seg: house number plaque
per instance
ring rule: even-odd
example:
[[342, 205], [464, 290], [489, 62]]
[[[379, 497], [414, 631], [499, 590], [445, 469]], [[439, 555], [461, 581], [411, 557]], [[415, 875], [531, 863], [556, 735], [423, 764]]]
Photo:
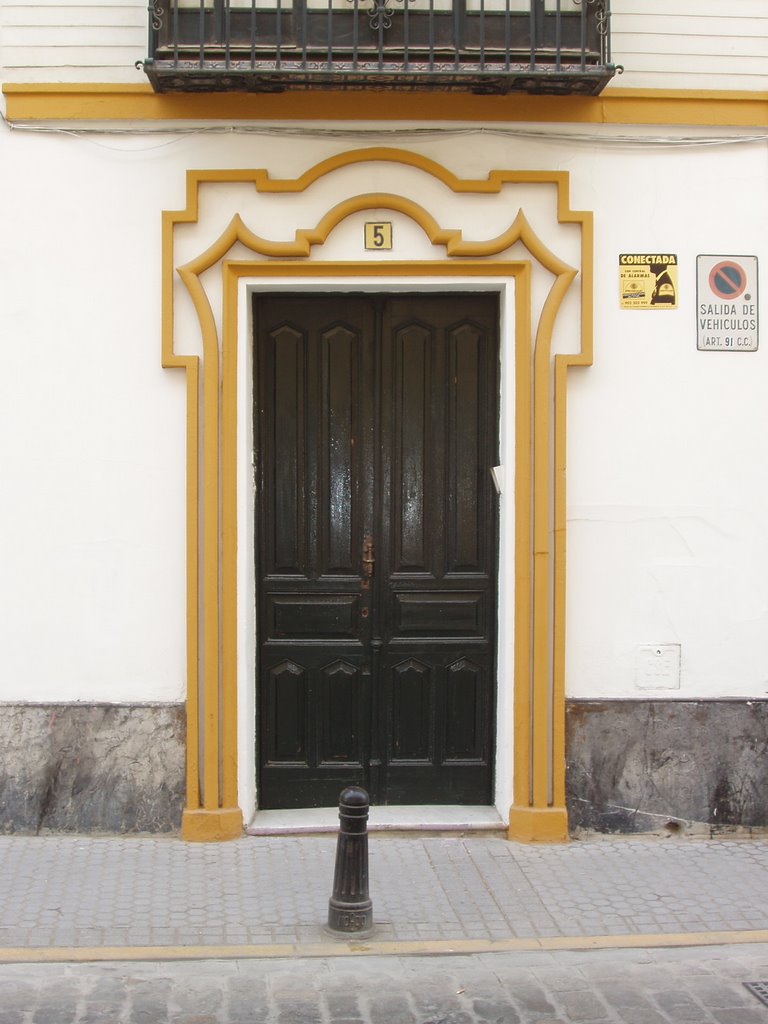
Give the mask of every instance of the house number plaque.
[[392, 250], [392, 222], [365, 222], [365, 250]]

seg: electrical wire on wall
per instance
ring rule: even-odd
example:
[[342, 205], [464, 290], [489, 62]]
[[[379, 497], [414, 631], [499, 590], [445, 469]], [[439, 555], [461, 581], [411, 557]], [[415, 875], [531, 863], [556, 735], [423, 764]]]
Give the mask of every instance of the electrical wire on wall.
[[9, 121], [0, 114], [8, 130], [73, 137], [110, 150], [117, 148], [96, 140], [95, 136], [119, 136], [145, 138], [165, 136], [165, 142], [142, 147], [142, 152], [173, 146], [187, 137], [233, 135], [351, 140], [409, 139], [414, 140], [479, 136], [521, 139], [547, 143], [639, 149], [680, 148], [694, 148], [754, 144], [768, 141], [768, 133], [753, 134], [691, 135], [633, 135], [588, 131], [580, 132], [508, 127], [447, 126], [386, 128], [378, 126], [352, 128], [250, 124], [178, 126], [158, 128], [109, 126], [68, 128], [51, 125]]

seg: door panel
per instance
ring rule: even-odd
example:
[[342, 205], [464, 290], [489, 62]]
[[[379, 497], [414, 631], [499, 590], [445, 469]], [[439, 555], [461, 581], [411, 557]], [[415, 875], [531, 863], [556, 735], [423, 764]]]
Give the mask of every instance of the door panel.
[[449, 477], [447, 485], [451, 500], [447, 505], [449, 538], [447, 550], [452, 562], [446, 566], [448, 572], [477, 572], [487, 568], [485, 553], [482, 548], [483, 538], [482, 521], [484, 489], [479, 488], [479, 475], [484, 472], [484, 457], [487, 440], [482, 434], [483, 421], [480, 412], [480, 402], [483, 390], [482, 367], [484, 348], [482, 332], [474, 325], [464, 325], [448, 333], [449, 369], [449, 390], [447, 431], [449, 440]]
[[270, 421], [270, 436], [264, 440], [276, 454], [272, 467], [271, 487], [274, 494], [274, 507], [280, 509], [280, 522], [276, 521], [272, 507], [264, 511], [270, 516], [267, 522], [270, 543], [265, 546], [268, 570], [272, 574], [303, 574], [307, 563], [307, 558], [302, 491], [306, 457], [305, 436], [305, 370], [302, 347], [303, 339], [297, 331], [283, 325], [270, 339], [269, 353], [271, 359], [264, 368], [270, 382], [274, 405], [273, 416]]
[[497, 299], [490, 295], [279, 295], [254, 298], [257, 567], [259, 620], [259, 806], [334, 806], [340, 789], [354, 782], [366, 786], [377, 803], [486, 803], [491, 801], [495, 662], [497, 511], [489, 468], [496, 463], [498, 331]]
[[393, 488], [393, 507], [397, 516], [393, 523], [394, 557], [391, 568], [393, 572], [434, 572], [431, 547], [428, 543], [428, 526], [437, 511], [435, 490], [427, 461], [427, 453], [432, 450], [433, 428], [430, 397], [433, 374], [432, 358], [434, 346], [430, 331], [419, 323], [409, 323], [398, 329], [392, 330], [394, 365], [390, 371], [395, 377], [395, 406], [392, 424]]
[[486, 595], [482, 593], [464, 593], [448, 591], [434, 591], [428, 594], [420, 593], [393, 593], [395, 608], [392, 634], [393, 638], [417, 637], [423, 639], [447, 636], [482, 637], [486, 634], [484, 608]]

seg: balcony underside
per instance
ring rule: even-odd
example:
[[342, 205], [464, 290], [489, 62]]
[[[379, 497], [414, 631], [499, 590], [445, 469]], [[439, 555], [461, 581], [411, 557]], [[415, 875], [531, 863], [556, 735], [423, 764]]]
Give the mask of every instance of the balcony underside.
[[430, 66], [392, 62], [335, 60], [330, 70], [327, 61], [307, 62], [284, 59], [278, 64], [274, 61], [205, 61], [202, 67], [195, 61], [151, 61], [144, 66], [155, 92], [258, 92], [269, 93], [311, 89], [432, 91], [456, 91], [501, 95], [513, 92], [554, 95], [598, 95], [614, 74], [614, 67], [592, 67], [586, 72], [578, 66], [561, 65], [558, 69], [537, 67], [533, 72], [527, 63], [509, 67], [504, 63], [495, 66], [486, 60], [484, 67], [478, 62], [463, 62], [458, 70], [453, 62], [435, 62]]

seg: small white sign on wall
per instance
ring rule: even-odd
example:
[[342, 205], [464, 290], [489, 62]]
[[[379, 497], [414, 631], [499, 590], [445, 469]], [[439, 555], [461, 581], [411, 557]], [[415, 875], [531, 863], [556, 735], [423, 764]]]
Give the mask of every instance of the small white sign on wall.
[[697, 348], [702, 351], [721, 351], [740, 352], [756, 351], [758, 347], [758, 261], [756, 256], [731, 256], [699, 255], [697, 259]]
[[636, 650], [636, 686], [640, 689], [680, 689], [681, 644], [661, 644], [659, 645], [639, 645]]

